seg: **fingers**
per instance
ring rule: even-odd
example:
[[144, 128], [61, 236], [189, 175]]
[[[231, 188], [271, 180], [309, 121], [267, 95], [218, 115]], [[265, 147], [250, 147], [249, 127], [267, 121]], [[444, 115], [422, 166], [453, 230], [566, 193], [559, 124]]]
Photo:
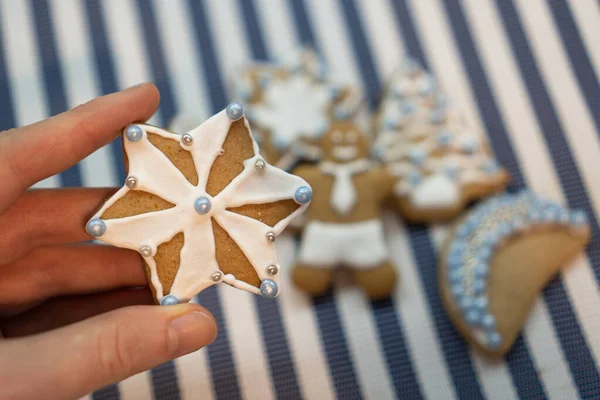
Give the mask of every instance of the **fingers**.
[[3, 189], [0, 193], [0, 213], [6, 208], [27, 188], [38, 181], [67, 169], [97, 149], [113, 140], [127, 124], [137, 121], [146, 121], [155, 111], [159, 102], [159, 94], [155, 86], [149, 83], [133, 87], [126, 90], [97, 98], [87, 103], [46, 120], [24, 127], [0, 133], [0, 180], [3, 184]]
[[80, 296], [74, 296], [62, 297], [50, 300], [28, 311], [13, 317], [7, 318], [0, 321], [0, 330], [5, 337], [18, 337], [40, 333], [68, 325], [114, 310], [133, 305], [150, 305], [154, 304], [151, 292], [148, 287], [132, 289], [122, 289], [104, 293]]
[[0, 229], [0, 265], [11, 262], [34, 248], [45, 245], [77, 242], [91, 239], [85, 231], [85, 224], [89, 218], [117, 189], [91, 189], [71, 188], [69, 189], [32, 190], [25, 192], [4, 214], [0, 215], [0, 225], [6, 229]]
[[216, 325], [212, 316], [203, 307], [193, 304], [163, 307], [153, 306], [128, 307], [50, 332], [21, 339], [6, 339], [0, 343], [0, 365], [11, 365], [0, 376], [1, 392], [9, 398], [77, 398], [94, 390], [198, 349], [211, 343], [216, 335]]
[[119, 288], [147, 285], [141, 257], [137, 253], [123, 249], [100, 245], [81, 245], [42, 247], [10, 264], [0, 267], [0, 316], [13, 315], [24, 311], [47, 298], [64, 295], [84, 294], [112, 290]]

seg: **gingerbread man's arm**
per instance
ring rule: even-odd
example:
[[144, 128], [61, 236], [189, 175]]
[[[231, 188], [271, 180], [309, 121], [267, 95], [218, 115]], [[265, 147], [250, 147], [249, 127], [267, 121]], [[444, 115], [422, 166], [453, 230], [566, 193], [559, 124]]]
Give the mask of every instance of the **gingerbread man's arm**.
[[384, 167], [380, 166], [378, 169], [377, 179], [378, 181], [378, 186], [381, 198], [384, 199], [389, 197], [393, 195], [394, 186], [397, 182], [399, 178], [394, 176]]

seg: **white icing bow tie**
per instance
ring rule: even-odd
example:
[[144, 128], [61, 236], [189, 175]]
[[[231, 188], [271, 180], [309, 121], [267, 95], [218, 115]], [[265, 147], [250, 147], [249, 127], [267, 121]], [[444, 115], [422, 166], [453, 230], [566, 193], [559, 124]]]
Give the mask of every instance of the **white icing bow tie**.
[[330, 199], [330, 203], [335, 211], [342, 215], [348, 214], [352, 209], [356, 202], [357, 196], [357, 192], [352, 179], [353, 175], [368, 170], [371, 165], [370, 161], [366, 159], [360, 159], [353, 162], [341, 164], [325, 161], [321, 162], [319, 166], [320, 170], [324, 173], [334, 177], [334, 182]]

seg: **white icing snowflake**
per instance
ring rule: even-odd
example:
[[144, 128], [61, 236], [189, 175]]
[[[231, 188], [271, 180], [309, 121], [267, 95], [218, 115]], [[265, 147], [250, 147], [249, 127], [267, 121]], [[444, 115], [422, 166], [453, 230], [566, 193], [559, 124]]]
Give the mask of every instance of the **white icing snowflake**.
[[[221, 191], [213, 197], [205, 191], [213, 163], [223, 152], [223, 145], [233, 122], [243, 117], [243, 107], [237, 103], [231, 103], [227, 108], [188, 133], [180, 135], [153, 126], [141, 124], [131, 125], [124, 130], [124, 146], [129, 162], [129, 176], [124, 186], [95, 214], [85, 227], [89, 234], [109, 244], [138, 251], [142, 254], [151, 271], [151, 283], [161, 304], [171, 304], [188, 300], [202, 290], [218, 282], [225, 282], [235, 287], [268, 297], [276, 297], [278, 290], [277, 281], [279, 268], [273, 241], [292, 219], [304, 211], [312, 198], [311, 189], [305, 181], [270, 165], [263, 160], [245, 119], [244, 123], [252, 141], [254, 157], [243, 161], [243, 170]], [[262, 283], [260, 289], [221, 271], [216, 258], [216, 246], [212, 223], [212, 219], [222, 227], [242, 251], [255, 270]], [[130, 190], [139, 190], [153, 194], [173, 204], [172, 208], [122, 218], [101, 220], [103, 213], [117, 201], [125, 196]], [[163, 288], [158, 276], [154, 256], [159, 245], [169, 241], [181, 231], [184, 236], [184, 244], [180, 254], [180, 265], [168, 296], [164, 296]], [[148, 140], [148, 132], [178, 142], [183, 150], [190, 152], [195, 164], [199, 184], [193, 186], [164, 154]], [[271, 227], [257, 220], [229, 210], [243, 205], [272, 203], [291, 199], [301, 206]]]
[[332, 103], [335, 93], [330, 86], [322, 82], [317, 82], [311, 77], [300, 72], [287, 79], [280, 79], [274, 78], [268, 82], [264, 88], [263, 101], [249, 107], [249, 118], [258, 125], [269, 130], [281, 141], [280, 145], [285, 148], [301, 137], [315, 138], [323, 133], [329, 122], [329, 108]]

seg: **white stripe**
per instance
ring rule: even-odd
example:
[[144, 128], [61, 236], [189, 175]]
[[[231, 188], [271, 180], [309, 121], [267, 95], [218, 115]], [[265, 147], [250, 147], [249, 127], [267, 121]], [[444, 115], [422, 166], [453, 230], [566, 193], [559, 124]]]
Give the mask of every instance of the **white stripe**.
[[[417, 376], [425, 395], [432, 398], [437, 397], [452, 398], [456, 396], [436, 335], [428, 308], [420, 290], [420, 282], [414, 260], [406, 255], [396, 254], [395, 262], [400, 272], [400, 283], [396, 294], [400, 317], [406, 334], [407, 346], [410, 352]], [[370, 47], [373, 51], [379, 75], [384, 86], [388, 75], [399, 65], [405, 53], [405, 46], [401, 39], [398, 27], [394, 20], [390, 4], [381, 0], [374, 1], [356, 1], [357, 5], [364, 20], [365, 31]], [[405, 229], [397, 227], [401, 222], [391, 214], [387, 214], [384, 219], [392, 221], [388, 225], [388, 240], [390, 249], [395, 249], [401, 246], [408, 249]], [[419, 320], [417, 326], [414, 320]], [[406, 291], [412, 292], [407, 296]]]
[[359, 85], [360, 77], [356, 68], [350, 45], [350, 38], [345, 27], [345, 22], [341, 17], [340, 11], [338, 3], [333, 1], [311, 0], [306, 0], [306, 6], [308, 17], [312, 22], [311, 26], [314, 28], [315, 38], [319, 45], [325, 59], [330, 69], [331, 76], [337, 81]]
[[[56, 34], [57, 51], [63, 74], [68, 106], [71, 108], [89, 101], [98, 95], [95, 76], [90, 51], [91, 45], [87, 30], [84, 24], [83, 3], [76, 0], [52, 0], [49, 4], [50, 12]], [[83, 186], [102, 187], [116, 185], [116, 171], [109, 147], [107, 146], [98, 150], [81, 162]]]
[[600, 142], [593, 121], [569, 63], [568, 57], [556, 30], [548, 5], [540, 0], [515, 1], [520, 14], [524, 29], [529, 38], [533, 54], [537, 60], [540, 71], [558, 115], [563, 125], [565, 136], [571, 148], [592, 205], [597, 217], [600, 217], [600, 180], [598, 176], [600, 161]]
[[[477, 112], [476, 102], [470, 89], [467, 77], [460, 60], [460, 56], [447, 21], [442, 10], [442, 6], [438, 0], [425, 2], [411, 0], [410, 5], [416, 24], [416, 29], [421, 33], [422, 43], [434, 75], [440, 80], [443, 87], [450, 95], [454, 103], [464, 115], [469, 124], [484, 133], [483, 125]], [[516, 397], [513, 386], [504, 384], [511, 381], [510, 374], [505, 363], [498, 363], [493, 372], [481, 367], [482, 363], [474, 363], [483, 390], [487, 396], [491, 397], [502, 394], [512, 397]], [[498, 387], [503, 387], [503, 391], [497, 392]]]
[[[136, 10], [134, 0], [102, 0], [101, 4], [105, 18], [105, 28], [115, 64], [117, 82], [121, 90], [139, 83], [151, 80], [150, 61], [145, 51], [142, 35], [141, 19]], [[148, 122], [152, 124], [157, 124], [156, 113]]]
[[409, 244], [406, 229], [397, 216], [389, 212], [384, 214], [385, 229], [392, 260], [397, 265], [400, 272], [400, 284], [396, 289], [394, 297], [400, 319], [403, 325], [409, 351], [425, 397], [433, 399], [456, 399], [455, 389], [450, 379], [445, 361], [442, 354], [426, 298], [426, 293], [421, 282], [413, 251]]
[[596, 73], [596, 77], [600, 76], [600, 42], [598, 39], [598, 28], [600, 25], [600, 6], [596, 0], [569, 0], [568, 5], [571, 10], [573, 17], [581, 35], [583, 41]]
[[336, 398], [319, 334], [319, 328], [310, 299], [303, 293], [294, 287], [290, 277], [290, 273], [297, 251], [293, 236], [287, 232], [277, 238], [276, 244], [281, 270], [281, 284], [283, 290], [279, 300], [291, 350], [294, 360], [300, 386], [304, 398], [311, 399], [332, 399]]
[[370, 305], [363, 292], [346, 276], [345, 282], [338, 279], [335, 287], [336, 299], [344, 332], [346, 336], [355, 361], [355, 365], [362, 389], [367, 398], [374, 399], [391, 399], [395, 397], [394, 391], [377, 332], [373, 322], [374, 317]]
[[132, 376], [122, 381], [118, 385], [121, 400], [140, 400], [153, 398], [153, 393], [151, 385], [151, 377], [149, 371], [146, 371]]
[[295, 43], [295, 37], [292, 28], [293, 22], [288, 11], [288, 7], [285, 0], [256, 0], [255, 5], [259, 19], [264, 31], [264, 38], [267, 43], [267, 48], [271, 50], [271, 55], [277, 56], [286, 54], [292, 50]]
[[[551, 159], [546, 149], [540, 128], [535, 119], [533, 110], [510, 49], [495, 7], [489, 3], [475, 0], [470, 0], [465, 8], [476, 38], [476, 45], [481, 55], [484, 67], [489, 73], [491, 87], [498, 101], [499, 108], [507, 127], [519, 164], [523, 166], [524, 177], [535, 192], [555, 199], [564, 200], [556, 175], [553, 171]], [[556, 336], [547, 334], [554, 331], [544, 302], [541, 297], [534, 306], [530, 317], [526, 324], [527, 340], [539, 370], [545, 372], [540, 375], [549, 396], [556, 398], [568, 398], [577, 397], [577, 392]], [[576, 283], [588, 288], [583, 295], [587, 304], [592, 304], [595, 300], [589, 297], [589, 293], [595, 291], [591, 272], [585, 262], [579, 260], [563, 277], [568, 286], [574, 275], [587, 275], [587, 282]], [[582, 294], [577, 291], [569, 291], [571, 299], [576, 307]], [[581, 319], [585, 326], [586, 319]]]
[[[295, 364], [296, 372], [303, 396], [309, 399], [315, 398], [329, 399], [335, 397], [332, 383], [321, 342], [319, 338], [319, 330], [311, 303], [307, 297], [295, 289], [289, 277], [289, 273], [293, 265], [296, 253], [295, 243], [291, 235], [285, 234], [278, 238], [276, 242], [279, 260], [282, 271], [281, 281], [283, 289], [279, 300], [291, 351]], [[274, 2], [269, 1], [270, 7], [277, 5], [273, 11], [268, 13], [262, 12], [265, 39], [270, 38], [273, 51], [283, 54], [293, 49], [296, 44], [292, 29], [291, 16], [288, 10], [281, 0]], [[284, 25], [279, 21], [288, 21]]]
[[[0, 2], [0, 13], [1, 18], [0, 29], [2, 28], [5, 53], [5, 59], [8, 77], [8, 82], [12, 97], [16, 126], [24, 126], [42, 120], [48, 116], [48, 108], [39, 66], [39, 58], [34, 42], [32, 18], [27, 3], [16, 0]], [[59, 176], [52, 176], [34, 185], [35, 188], [51, 188], [60, 186]]]
[[401, 34], [398, 26], [394, 20], [391, 2], [384, 0], [355, 0], [357, 11], [363, 20], [365, 30], [365, 34], [369, 43], [369, 47], [373, 54], [373, 60], [381, 78], [382, 85], [385, 85], [390, 75], [399, 65], [406, 51], [399, 39]]
[[[267, 353], [258, 330], [260, 325], [252, 295], [233, 289], [227, 290], [227, 293], [223, 293], [227, 288], [222, 288], [221, 297], [226, 313], [227, 324], [230, 328], [231, 344], [243, 396], [251, 397], [254, 392], [265, 398], [273, 398], [274, 394], [269, 367], [266, 357]], [[248, 50], [245, 42], [239, 38], [244, 38], [242, 21], [237, 12], [238, 7], [233, 0], [210, 0], [206, 2], [207, 8], [207, 16], [215, 45], [216, 56], [221, 65], [223, 78], [227, 78], [249, 60]]]
[[[192, 40], [191, 22], [186, 6], [181, 0], [175, 1], [153, 1], [155, 16], [160, 16], [158, 27], [159, 36], [165, 50], [165, 61], [170, 80], [173, 84], [173, 95], [180, 108], [179, 112], [188, 113], [201, 119], [207, 118], [210, 114], [208, 103], [206, 86], [202, 77], [201, 59]], [[207, 351], [203, 349], [175, 360], [180, 391], [182, 399], [194, 399], [200, 396], [204, 399], [210, 399], [214, 397], [212, 379]], [[196, 298], [191, 301], [197, 303]]]
[[200, 57], [197, 53], [192, 30], [192, 22], [185, 3], [181, 0], [164, 1], [160, 0], [152, 0], [157, 18], [157, 27], [165, 54], [164, 57], [169, 78], [173, 85], [173, 91], [178, 107], [177, 112], [192, 115], [202, 120], [207, 119], [210, 111], [208, 93], [202, 74], [202, 66]]

